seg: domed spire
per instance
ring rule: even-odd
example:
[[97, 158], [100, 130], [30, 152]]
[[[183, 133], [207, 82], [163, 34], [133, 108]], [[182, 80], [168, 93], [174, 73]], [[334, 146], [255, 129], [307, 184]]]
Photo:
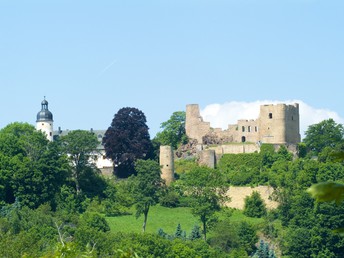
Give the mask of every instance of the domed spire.
[[41, 111], [37, 113], [37, 118], [36, 122], [40, 122], [53, 121], [53, 117], [52, 113], [48, 110], [48, 102], [45, 98], [45, 96], [44, 95], [44, 99], [41, 103]]

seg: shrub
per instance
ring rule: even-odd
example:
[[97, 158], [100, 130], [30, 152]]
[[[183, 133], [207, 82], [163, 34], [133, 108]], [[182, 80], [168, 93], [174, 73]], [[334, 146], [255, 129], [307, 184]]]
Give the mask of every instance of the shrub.
[[179, 197], [177, 193], [173, 191], [168, 191], [166, 194], [160, 197], [159, 202], [161, 206], [172, 208], [178, 207], [179, 203]]
[[246, 216], [250, 217], [254, 217], [259, 218], [265, 215], [266, 215], [267, 212], [266, 207], [264, 201], [261, 197], [261, 196], [258, 192], [254, 191], [251, 196], [247, 196], [245, 199], [244, 211], [243, 212]]

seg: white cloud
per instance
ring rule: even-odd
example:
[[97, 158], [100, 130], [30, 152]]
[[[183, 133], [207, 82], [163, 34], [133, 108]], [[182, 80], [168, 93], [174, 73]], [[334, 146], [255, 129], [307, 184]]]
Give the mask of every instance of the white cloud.
[[344, 123], [344, 119], [335, 112], [327, 109], [323, 109], [315, 108], [309, 105], [302, 101], [298, 100], [276, 101], [271, 101], [265, 100], [267, 101], [243, 102], [238, 102], [234, 101], [221, 104], [212, 104], [208, 105], [200, 111], [204, 121], [210, 122], [212, 127], [217, 128], [227, 129], [229, 124], [236, 124], [238, 119], [257, 119], [259, 115], [260, 105], [269, 104], [273, 104], [284, 103], [288, 104], [299, 103], [300, 111], [300, 129], [301, 137], [304, 138], [304, 133], [307, 129], [309, 125], [316, 124], [323, 120], [331, 118], [337, 122], [342, 124]]

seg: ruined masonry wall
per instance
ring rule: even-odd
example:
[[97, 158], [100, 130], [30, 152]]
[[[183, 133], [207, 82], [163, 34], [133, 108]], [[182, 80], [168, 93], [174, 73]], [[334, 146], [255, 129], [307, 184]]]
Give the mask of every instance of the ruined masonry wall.
[[192, 139], [197, 139], [198, 143], [202, 143], [202, 137], [207, 134], [210, 130], [210, 123], [208, 122], [204, 122], [200, 114], [199, 106], [196, 104], [189, 104], [191, 105], [187, 105], [186, 112], [186, 120], [185, 127], [187, 136]]
[[[185, 123], [186, 133], [189, 138], [197, 140], [199, 144], [203, 144], [203, 137], [210, 133], [215, 135], [222, 139], [226, 139], [227, 141], [236, 143], [245, 142], [258, 143], [256, 142], [275, 144], [296, 144], [300, 142], [299, 122], [299, 106], [297, 103], [292, 105], [281, 104], [273, 105], [264, 105], [260, 106], [260, 112], [259, 117], [255, 120], [238, 120], [237, 124], [229, 125], [227, 130], [222, 130], [218, 128], [211, 128], [209, 122], [204, 122], [200, 114], [199, 106], [196, 104], [191, 104], [186, 106], [186, 121]], [[238, 151], [238, 153], [243, 153], [242, 151]]]
[[249, 196], [255, 191], [259, 192], [266, 205], [267, 209], [273, 209], [277, 208], [278, 204], [278, 202], [270, 200], [269, 198], [273, 192], [273, 188], [272, 188], [268, 186], [260, 186], [256, 187], [230, 187], [228, 192], [227, 193], [231, 200], [225, 204], [227, 207], [236, 208], [242, 210], [243, 210], [244, 206], [244, 201], [245, 197]]
[[216, 160], [215, 150], [209, 149], [200, 152], [199, 163], [201, 165], [203, 165], [211, 168], [215, 168]]

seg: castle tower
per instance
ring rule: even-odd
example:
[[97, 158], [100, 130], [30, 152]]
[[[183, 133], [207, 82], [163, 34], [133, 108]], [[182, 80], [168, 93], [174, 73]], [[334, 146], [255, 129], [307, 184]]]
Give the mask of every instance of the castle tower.
[[173, 180], [174, 182], [174, 160], [173, 151], [171, 146], [160, 146], [160, 158], [161, 174], [161, 178], [165, 180], [166, 184], [166, 185], [170, 185]]
[[190, 104], [186, 106], [186, 118], [185, 125], [186, 135], [191, 139], [196, 139], [200, 145], [201, 144], [203, 143], [203, 136], [205, 136], [210, 130], [210, 123], [208, 122], [204, 122], [201, 116], [200, 117], [200, 112], [199, 105], [195, 104]]
[[53, 117], [52, 113], [48, 110], [48, 100], [47, 102], [44, 96], [44, 100], [41, 103], [41, 111], [37, 113], [36, 128], [38, 130], [40, 130], [46, 134], [47, 138], [49, 141], [53, 141]]
[[291, 105], [282, 104], [272, 105], [262, 105], [260, 108], [260, 114], [258, 119], [260, 139], [262, 143], [283, 144], [289, 143], [291, 144], [295, 144], [300, 142], [299, 124], [299, 104], [295, 103], [297, 104]]

